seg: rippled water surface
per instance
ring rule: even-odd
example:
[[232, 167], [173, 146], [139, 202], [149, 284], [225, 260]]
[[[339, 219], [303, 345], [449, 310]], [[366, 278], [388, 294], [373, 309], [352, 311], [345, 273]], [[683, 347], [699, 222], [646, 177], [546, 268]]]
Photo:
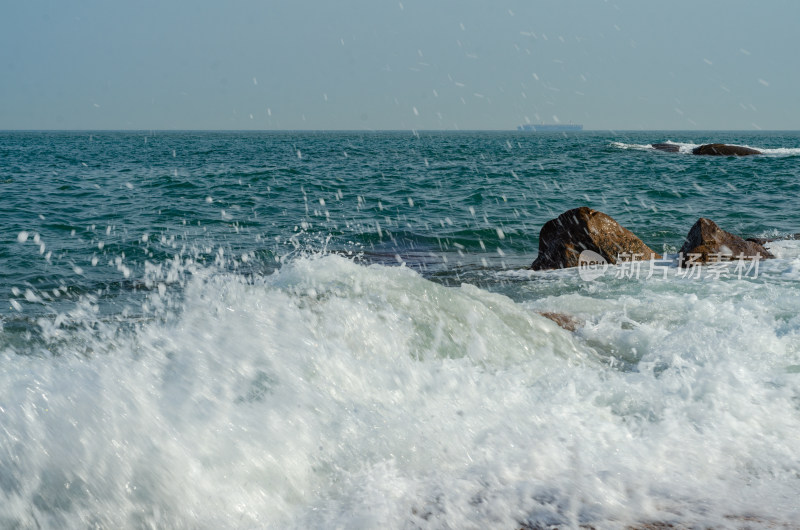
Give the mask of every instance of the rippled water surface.
[[[800, 525], [800, 460], [800, 241], [783, 239], [769, 244], [775, 257], [748, 274], [692, 277], [673, 267], [632, 271], [613, 267], [595, 281], [583, 281], [575, 270], [533, 272], [526, 269], [537, 255], [539, 229], [566, 209], [586, 205], [609, 214], [659, 252], [675, 253], [697, 217], [704, 216], [737, 235], [779, 237], [800, 232], [800, 135], [793, 133], [586, 133], [563, 135], [524, 133], [372, 133], [0, 132], [0, 527], [529, 528], [669, 524], [679, 527], [792, 527]], [[651, 150], [648, 144], [669, 141], [689, 148], [712, 141], [752, 146], [765, 154], [750, 157], [704, 157]], [[574, 316], [580, 327], [571, 333], [540, 315], [543, 310]]]

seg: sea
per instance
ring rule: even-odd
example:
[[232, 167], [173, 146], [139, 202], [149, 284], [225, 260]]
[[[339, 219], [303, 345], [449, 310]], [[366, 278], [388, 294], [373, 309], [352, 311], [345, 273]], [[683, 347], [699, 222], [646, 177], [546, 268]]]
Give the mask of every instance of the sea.
[[[545, 134], [524, 132], [187, 132], [0, 132], [0, 528], [272, 528], [281, 529], [800, 528], [800, 239], [800, 137], [798, 132], [613, 131]], [[603, 211], [667, 257], [665, 263], [616, 264], [589, 278], [578, 269], [531, 271], [543, 223], [580, 205]], [[741, 237], [765, 237], [775, 258], [726, 269], [707, 267], [688, 272], [670, 263], [700, 216]], [[746, 157], [692, 156], [690, 148], [710, 141], [747, 145], [764, 153]], [[542, 315], [563, 313], [579, 325], [572, 332]], [[680, 153], [649, 148], [653, 142], [675, 142]]]

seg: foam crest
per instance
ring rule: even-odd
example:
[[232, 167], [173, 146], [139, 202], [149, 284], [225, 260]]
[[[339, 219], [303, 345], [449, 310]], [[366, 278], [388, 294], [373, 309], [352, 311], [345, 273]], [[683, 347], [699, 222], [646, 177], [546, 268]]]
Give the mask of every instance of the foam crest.
[[[539, 352], [544, 367], [561, 364], [578, 353], [569, 337], [548, 321], [519, 309], [509, 299], [470, 287], [450, 289], [428, 282], [409, 269], [359, 266], [334, 256], [319, 260], [299, 260], [262, 281], [249, 282], [240, 276], [198, 272], [185, 289], [180, 316], [172, 322], [151, 321], [125, 334], [83, 330], [58, 337], [56, 358], [21, 357], [5, 352], [8, 369], [2, 376], [4, 446], [18, 455], [0, 473], [8, 502], [0, 513], [8, 523], [61, 525], [98, 524], [212, 525], [232, 521], [291, 521], [314, 505], [315, 499], [336, 494], [338, 482], [369, 465], [382, 466], [396, 458], [411, 466], [403, 472], [413, 474], [434, 464], [423, 448], [436, 431], [408, 429], [422, 416], [448, 415], [469, 405], [455, 400], [453, 392], [467, 396], [474, 406], [484, 398], [479, 381]], [[28, 439], [26, 446], [13, 442]]]
[[[338, 256], [294, 260], [269, 276], [255, 279], [196, 267], [182, 291], [151, 292], [175, 311], [170, 318], [145, 319], [132, 329], [110, 332], [98, 321], [90, 328], [77, 328], [49, 343], [56, 357], [21, 357], [5, 351], [0, 379], [1, 447], [16, 458], [0, 458], [0, 521], [8, 525], [74, 526], [245, 527], [494, 527], [621, 524], [652, 521], [719, 526], [744, 514], [792, 521], [798, 484], [794, 444], [800, 435], [800, 385], [794, 365], [800, 366], [800, 320], [791, 310], [798, 292], [744, 281], [696, 285], [671, 279], [638, 285], [609, 281], [588, 292], [534, 297], [523, 303], [470, 285], [443, 287], [404, 267], [363, 266]], [[534, 311], [554, 308], [581, 316], [587, 323], [577, 334], [566, 332]]]
[[613, 147], [620, 149], [646, 150], [652, 149], [651, 144], [642, 144], [628, 143], [613, 141], [609, 143]]
[[800, 155], [800, 148], [758, 148], [764, 155], [783, 156], [796, 156]]

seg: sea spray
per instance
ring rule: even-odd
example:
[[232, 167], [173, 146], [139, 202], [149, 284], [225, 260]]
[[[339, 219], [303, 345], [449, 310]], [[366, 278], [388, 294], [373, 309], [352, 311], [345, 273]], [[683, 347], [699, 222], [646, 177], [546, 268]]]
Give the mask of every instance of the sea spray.
[[[166, 133], [149, 136], [147, 144], [131, 133], [52, 133], [4, 133], [0, 222], [0, 295], [0, 438], [0, 527], [326, 528], [331, 527], [509, 528], [586, 525], [602, 529], [651, 523], [693, 527], [796, 526], [800, 473], [795, 452], [800, 420], [800, 242], [779, 240], [768, 244], [775, 257], [745, 276], [686, 275], [675, 266], [635, 271], [613, 266], [588, 281], [575, 270], [530, 272], [542, 224], [562, 211], [584, 204], [607, 211], [658, 251], [674, 255], [696, 218], [706, 215], [738, 235], [779, 237], [799, 231], [793, 206], [798, 200], [795, 134], [781, 133], [672, 136], [688, 144], [718, 141], [788, 151], [741, 159], [693, 157], [614, 147], [612, 141], [641, 146], [664, 139], [663, 134], [645, 133], [586, 133], [570, 139], [508, 133]], [[560, 312], [581, 321], [572, 333], [537, 313]]]
[[[62, 338], [53, 357], [4, 355], [3, 390], [3, 520], [11, 524], [131, 526], [218, 526], [236, 520], [245, 526], [505, 526], [520, 524], [596, 524], [600, 521], [680, 520], [708, 524], [751, 513], [781, 517], [793, 517], [797, 469], [792, 441], [800, 434], [800, 385], [790, 366], [799, 364], [797, 316], [780, 337], [765, 328], [764, 302], [720, 303], [710, 287], [702, 298], [645, 287], [636, 299], [622, 295], [607, 301], [605, 309], [584, 305], [583, 315], [595, 315], [577, 335], [563, 330], [525, 305], [469, 285], [451, 288], [432, 283], [406, 267], [360, 266], [340, 256], [296, 260], [263, 279], [199, 270], [188, 283], [175, 319], [149, 321], [118, 334], [80, 327]], [[631, 359], [632, 343], [642, 350]]]

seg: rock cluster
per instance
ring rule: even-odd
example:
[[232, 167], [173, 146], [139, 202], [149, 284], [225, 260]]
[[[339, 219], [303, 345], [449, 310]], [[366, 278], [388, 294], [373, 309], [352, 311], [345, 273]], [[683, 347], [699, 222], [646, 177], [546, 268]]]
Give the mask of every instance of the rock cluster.
[[[587, 207], [581, 207], [567, 211], [545, 223], [540, 232], [539, 245], [539, 254], [530, 267], [534, 270], [544, 270], [574, 267], [579, 265], [581, 252], [591, 251], [610, 264], [626, 261], [661, 259], [660, 255], [651, 249], [635, 235], [606, 214]], [[680, 251], [679, 265], [684, 267], [724, 260], [753, 259], [766, 259], [774, 257], [761, 243], [767, 240], [745, 239], [722, 230], [715, 222], [701, 217], [691, 228]]]
[[[742, 156], [762, 154], [761, 151], [747, 147], [742, 146], [718, 143], [699, 145], [692, 150], [692, 154], [698, 155], [717, 156]], [[679, 152], [680, 148], [677, 144], [667, 143], [655, 143], [650, 146], [657, 150], [669, 152]]]
[[[631, 232], [620, 225], [610, 216], [587, 207], [581, 207], [567, 211], [545, 223], [540, 232], [539, 254], [531, 266], [533, 270], [559, 269], [585, 265], [587, 255], [593, 260], [604, 260], [610, 264], [626, 261], [661, 259], [660, 255], [656, 253]], [[680, 250], [678, 262], [679, 267], [690, 267], [730, 260], [757, 260], [775, 257], [762, 246], [773, 239], [744, 239], [721, 229], [717, 224], [706, 218], [700, 218], [691, 228]], [[539, 312], [540, 315], [551, 320], [564, 329], [573, 332], [584, 325], [582, 321], [568, 314], [552, 312]], [[788, 237], [800, 239], [800, 233]]]

